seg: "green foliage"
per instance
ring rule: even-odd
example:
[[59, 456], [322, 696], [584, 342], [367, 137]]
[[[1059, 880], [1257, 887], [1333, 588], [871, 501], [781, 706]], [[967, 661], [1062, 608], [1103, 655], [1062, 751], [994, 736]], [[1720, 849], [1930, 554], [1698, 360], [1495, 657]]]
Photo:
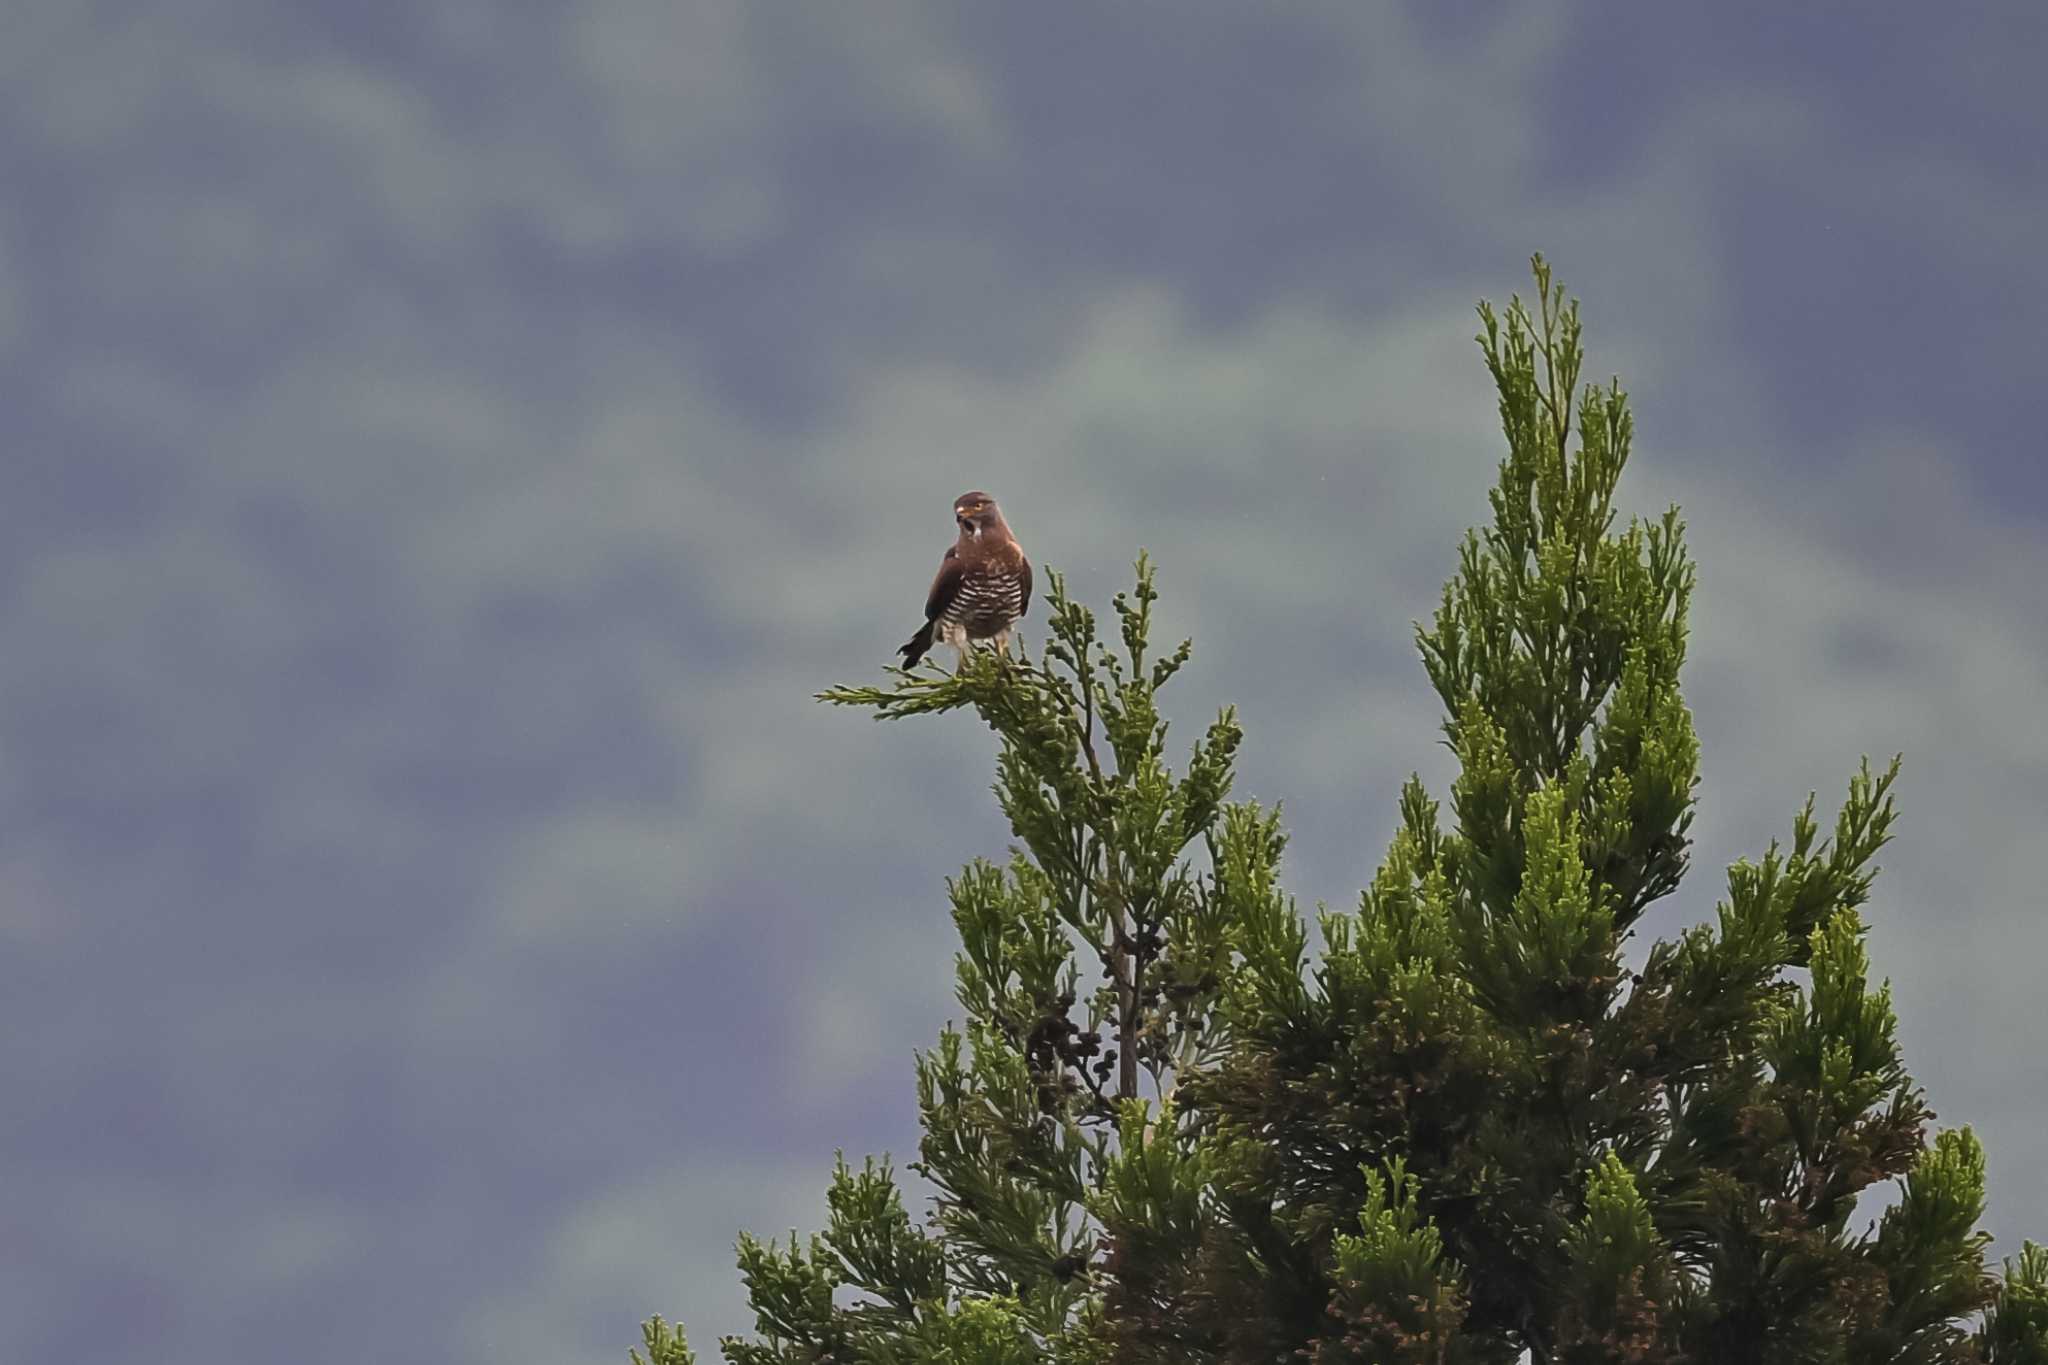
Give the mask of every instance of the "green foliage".
[[1611, 1151], [1604, 1153], [1587, 1176], [1584, 1215], [1568, 1234], [1565, 1248], [1566, 1292], [1560, 1299], [1558, 1341], [1563, 1359], [1590, 1361], [1649, 1361], [1662, 1359], [1667, 1348], [1658, 1331], [1660, 1315], [1668, 1305], [1678, 1275], [1658, 1232], [1651, 1212], [1628, 1165]]
[[2006, 1262], [2002, 1293], [1986, 1312], [1984, 1327], [1977, 1339], [1982, 1358], [1992, 1365], [2048, 1365], [2048, 1249], [2028, 1241], [2017, 1260]]
[[680, 1326], [667, 1323], [660, 1315], [656, 1315], [643, 1324], [643, 1343], [647, 1349], [644, 1357], [638, 1349], [628, 1351], [632, 1365], [695, 1365], [695, 1356], [688, 1346], [685, 1335]]
[[[1732, 865], [1712, 920], [1623, 956], [1646, 908], [1677, 889], [1687, 869], [1700, 753], [1680, 686], [1694, 573], [1676, 511], [1620, 525], [1615, 494], [1634, 436], [1620, 384], [1582, 388], [1579, 314], [1537, 259], [1535, 305], [1479, 310], [1506, 441], [1488, 527], [1467, 537], [1435, 618], [1415, 636], [1459, 770], [1443, 807], [1411, 777], [1386, 859], [1353, 910], [1320, 912], [1318, 949], [1278, 876], [1286, 841], [1277, 812], [1228, 799], [1240, 729], [1226, 709], [1172, 769], [1158, 699], [1190, 650], [1151, 654], [1154, 573], [1141, 555], [1134, 590], [1116, 597], [1114, 641], [1051, 574], [1048, 636], [1038, 658], [980, 653], [951, 676], [929, 669], [821, 696], [890, 719], [971, 710], [998, 738], [995, 793], [1016, 840], [1006, 862], [974, 861], [950, 884], [962, 1020], [916, 1061], [927, 1216], [913, 1223], [888, 1165], [837, 1166], [826, 1230], [806, 1243], [739, 1243], [757, 1335], [721, 1343], [729, 1362], [1460, 1362], [2048, 1362], [2048, 1253], [2030, 1243], [2000, 1280], [1984, 1269], [1984, 1156], [1969, 1129], [1927, 1135], [1932, 1116], [1903, 1062], [1888, 985], [1871, 983], [1861, 907], [1890, 834], [1897, 765], [1858, 771], [1827, 839], [1808, 797], [1784, 844]], [[682, 1333], [653, 1320], [643, 1365], [687, 1365]], [[1873, 1226], [1853, 1227], [1860, 1197], [1891, 1181], [1897, 1197]]]
[[1366, 1192], [1357, 1235], [1338, 1233], [1331, 1241], [1332, 1314], [1344, 1324], [1343, 1334], [1329, 1334], [1314, 1345], [1310, 1358], [1318, 1362], [1360, 1360], [1425, 1363], [1447, 1360], [1463, 1320], [1465, 1303], [1459, 1267], [1444, 1258], [1442, 1236], [1418, 1209], [1418, 1182], [1398, 1156], [1388, 1159], [1384, 1172], [1363, 1167]]

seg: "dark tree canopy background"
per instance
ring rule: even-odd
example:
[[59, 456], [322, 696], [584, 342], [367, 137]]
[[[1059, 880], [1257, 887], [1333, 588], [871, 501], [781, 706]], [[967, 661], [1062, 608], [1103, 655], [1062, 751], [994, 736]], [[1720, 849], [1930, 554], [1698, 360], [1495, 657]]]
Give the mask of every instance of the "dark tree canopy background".
[[[1628, 952], [1644, 915], [1687, 875], [1701, 753], [1681, 688], [1695, 578], [1678, 512], [1623, 520], [1616, 497], [1635, 432], [1621, 383], [1583, 383], [1579, 313], [1537, 258], [1533, 304], [1481, 309], [1480, 341], [1506, 440], [1488, 526], [1467, 536], [1434, 620], [1415, 634], [1458, 771], [1441, 801], [1411, 777], [1386, 861], [1353, 910], [1319, 911], [1315, 942], [1278, 876], [1285, 837], [1278, 812], [1229, 798], [1241, 729], [1226, 708], [1173, 771], [1156, 695], [1191, 658], [1153, 644], [1154, 573], [1143, 555], [1108, 642], [1052, 572], [1047, 643], [1036, 660], [986, 653], [956, 673], [901, 673], [893, 686], [831, 689], [821, 699], [897, 720], [969, 708], [1000, 738], [995, 792], [1016, 840], [1006, 867], [977, 860], [950, 884], [963, 1015], [916, 1064], [928, 1217], [913, 1218], [887, 1161], [838, 1166], [821, 1235], [738, 1247], [759, 1335], [720, 1343], [734, 1365], [835, 1362], [1474, 1362], [2048, 1362], [2048, 1252], [2029, 1243], [1999, 1279], [1986, 1264], [1984, 1151], [1969, 1127], [1940, 1128], [1900, 1049], [1889, 985], [1872, 979], [1863, 915], [1892, 825], [1899, 764], [1858, 770], [1825, 830], [1809, 796], [1780, 840], [1731, 866], [1713, 918]], [[646, 1324], [644, 1365], [685, 1365], [691, 1350], [659, 1317]], [[1892, 1181], [1882, 1212], [1866, 1196]]]

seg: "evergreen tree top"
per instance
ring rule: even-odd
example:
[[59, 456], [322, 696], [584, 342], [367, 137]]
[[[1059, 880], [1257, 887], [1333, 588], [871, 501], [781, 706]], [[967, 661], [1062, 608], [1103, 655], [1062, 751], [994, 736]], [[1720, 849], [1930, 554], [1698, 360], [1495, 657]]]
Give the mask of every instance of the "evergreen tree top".
[[[1731, 867], [1714, 916], [1624, 964], [1623, 947], [1647, 909], [1687, 873], [1700, 752], [1680, 685], [1694, 575], [1677, 511], [1621, 522], [1616, 495], [1635, 433], [1620, 383], [1583, 386], [1580, 315], [1537, 257], [1533, 302], [1479, 310], [1506, 443], [1488, 525], [1466, 537], [1434, 618], [1415, 637], [1459, 768], [1442, 805], [1410, 777], [1387, 858], [1353, 910], [1322, 912], [1320, 951], [1278, 876], [1285, 840], [1277, 813], [1229, 797], [1240, 726], [1225, 708], [1174, 768], [1156, 699], [1190, 655], [1152, 650], [1153, 567], [1115, 599], [1116, 639], [1051, 575], [1048, 636], [1037, 658], [982, 653], [954, 674], [898, 672], [888, 686], [833, 688], [820, 698], [892, 719], [970, 710], [998, 737], [995, 794], [1017, 840], [1005, 865], [976, 860], [950, 882], [961, 1016], [916, 1063], [928, 1215], [913, 1220], [888, 1162], [838, 1163], [822, 1233], [738, 1248], [758, 1332], [721, 1343], [729, 1362], [1156, 1362], [1867, 1361], [2048, 1365], [2048, 1253], [2030, 1244], [1999, 1278], [1984, 1268], [1984, 1155], [1968, 1128], [1940, 1132], [1901, 1055], [1888, 986], [1872, 985], [1860, 913], [1893, 822], [1897, 765], [1859, 768], [1827, 838], [1808, 797], [1785, 841]], [[690, 1365], [680, 1328], [647, 1323], [641, 1365]], [[1887, 1183], [1896, 1197], [1875, 1222], [1857, 1225], [1858, 1198]]]

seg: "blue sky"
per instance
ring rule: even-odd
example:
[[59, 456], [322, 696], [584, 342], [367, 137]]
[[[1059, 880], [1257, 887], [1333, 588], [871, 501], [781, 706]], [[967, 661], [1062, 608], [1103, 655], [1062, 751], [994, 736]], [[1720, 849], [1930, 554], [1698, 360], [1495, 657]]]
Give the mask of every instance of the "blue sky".
[[2048, 954], [2038, 863], [2048, 769], [2043, 458], [2048, 19], [2017, 3], [1883, 18], [1859, 8], [1349, 5], [605, 3], [510, 12], [472, 0], [300, 5], [18, 6], [0, 60], [0, 1094], [0, 1358], [617, 1362], [647, 1312], [684, 1317], [700, 1345], [745, 1325], [730, 1241], [817, 1222], [832, 1153], [913, 1149], [910, 1056], [952, 1011], [943, 877], [1002, 848], [985, 737], [964, 718], [882, 729], [809, 702], [821, 685], [874, 678], [915, 617], [959, 490], [993, 489], [1034, 556], [1099, 603], [1142, 544], [1161, 565], [1164, 627], [1197, 642], [1178, 700], [1188, 722], [1234, 700], [1249, 730], [1239, 791], [1288, 802], [1295, 893], [1343, 905], [1373, 873], [1409, 770], [1443, 783], [1432, 701], [1409, 642], [1484, 502], [1499, 444], [1470, 309], [1521, 288], [1538, 249], [1586, 306], [1593, 374], [1621, 374], [1639, 415], [1628, 508], [1684, 504], [1702, 574], [1688, 687], [1705, 746], [1696, 871], [1661, 926], [1709, 913], [1726, 863], [1782, 833], [1809, 788], [1835, 801], [1860, 755], [1906, 752], [1902, 825], [1869, 914], [1912, 1064], [1942, 1116], [1985, 1137], [2000, 1249], [2048, 1234], [2037, 966]]

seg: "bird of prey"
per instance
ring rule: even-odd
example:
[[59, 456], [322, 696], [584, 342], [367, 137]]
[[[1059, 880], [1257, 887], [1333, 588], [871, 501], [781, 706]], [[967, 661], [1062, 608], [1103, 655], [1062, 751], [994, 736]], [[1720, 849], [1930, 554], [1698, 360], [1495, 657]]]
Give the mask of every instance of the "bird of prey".
[[973, 641], [992, 641], [997, 649], [1007, 652], [1010, 631], [1027, 610], [1032, 584], [1032, 568], [991, 496], [974, 490], [956, 499], [953, 512], [960, 532], [955, 545], [947, 549], [928, 593], [924, 624], [900, 650], [904, 668], [914, 667], [936, 641], [955, 647], [963, 664]]

